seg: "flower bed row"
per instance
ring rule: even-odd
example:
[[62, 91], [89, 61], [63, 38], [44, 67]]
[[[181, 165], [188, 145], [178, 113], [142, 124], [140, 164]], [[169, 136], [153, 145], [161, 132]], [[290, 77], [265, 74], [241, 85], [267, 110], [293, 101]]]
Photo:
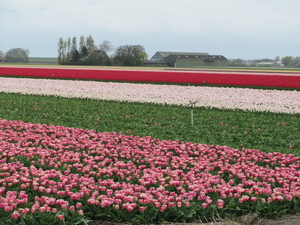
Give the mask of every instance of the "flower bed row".
[[113, 80], [126, 81], [158, 82], [187, 83], [193, 83], [200, 84], [204, 81], [209, 84], [226, 85], [235, 85], [258, 86], [281, 87], [300, 88], [300, 76], [276, 74], [264, 73], [255, 73], [221, 72], [205, 72], [195, 71], [191, 72], [175, 71], [162, 71], [164, 70], [157, 71], [135, 70], [119, 70], [73, 69], [50, 68], [6, 67], [0, 67], [0, 75], [42, 77], [49, 77], [79, 79]]
[[98, 133], [94, 131], [50, 125], [28, 123], [0, 119], [0, 224], [9, 224], [20, 223], [31, 224], [30, 221], [50, 221], [54, 224], [85, 224], [86, 218], [107, 219], [137, 223], [155, 223], [163, 221], [175, 221], [190, 222], [196, 219], [210, 219], [217, 215], [222, 217], [241, 215], [251, 211], [264, 216], [275, 217], [285, 212], [298, 211], [300, 192], [300, 159], [291, 154], [271, 153], [264, 153], [257, 150], [238, 150], [227, 147], [154, 139], [150, 137], [127, 136], [120, 133]]
[[105, 82], [81, 81], [46, 79], [12, 78], [8, 78], [0, 77], [0, 92], [45, 95], [54, 95], [66, 97], [91, 98], [96, 99], [137, 102], [147, 102], [163, 104], [169, 104], [186, 106], [191, 101], [198, 100], [196, 107], [200, 106], [233, 109], [239, 109], [255, 111], [264, 111], [290, 113], [300, 113], [300, 92], [294, 91], [286, 91], [272, 90], [232, 88], [193, 86], [165, 85], [144, 84]]

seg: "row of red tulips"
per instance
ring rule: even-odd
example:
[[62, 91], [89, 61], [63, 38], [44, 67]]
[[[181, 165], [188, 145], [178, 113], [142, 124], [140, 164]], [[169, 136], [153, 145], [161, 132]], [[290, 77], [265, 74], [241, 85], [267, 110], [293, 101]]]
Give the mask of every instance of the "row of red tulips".
[[68, 69], [56, 68], [39, 68], [17, 67], [0, 67], [0, 75], [35, 77], [48, 77], [78, 79], [112, 80], [125, 81], [148, 82], [160, 82], [183, 83], [189, 83], [200, 84], [204, 82], [208, 84], [223, 85], [235, 85], [258, 86], [281, 87], [296, 88], [300, 88], [300, 76], [289, 74], [267, 73], [269, 74], [257, 73], [219, 72], [184, 71], [156, 70], [151, 71], [143, 70], [123, 70], [81, 69], [74, 69], [66, 68]]

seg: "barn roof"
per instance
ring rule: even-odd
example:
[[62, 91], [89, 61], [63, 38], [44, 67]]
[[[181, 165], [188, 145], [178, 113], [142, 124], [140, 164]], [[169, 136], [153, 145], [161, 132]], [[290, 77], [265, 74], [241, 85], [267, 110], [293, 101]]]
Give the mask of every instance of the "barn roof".
[[227, 59], [223, 56], [221, 55], [217, 55], [201, 54], [191, 54], [187, 53], [183, 54], [184, 53], [180, 54], [175, 54], [173, 53], [168, 56], [168, 57], [170, 56], [176, 58], [193, 58], [210, 59]]
[[194, 56], [199, 55], [197, 56], [209, 55], [208, 53], [204, 53], [190, 52], [163, 52], [159, 51], [157, 52], [156, 52], [154, 56], [152, 58], [156, 57], [155, 56], [155, 55], [159, 54], [161, 57], [165, 59], [166, 58], [170, 55], [187, 55]]
[[175, 58], [199, 58], [210, 57], [209, 55], [205, 55], [201, 54], [202, 55], [198, 54], [197, 55], [195, 54], [191, 54], [185, 53], [187, 54], [172, 54], [168, 55], [171, 56]]
[[80, 59], [80, 61], [86, 60], [87, 59], [91, 57], [97, 57], [101, 56], [107, 58], [109, 58], [105, 52], [106, 51], [100, 50], [93, 50], [87, 57], [83, 58]]

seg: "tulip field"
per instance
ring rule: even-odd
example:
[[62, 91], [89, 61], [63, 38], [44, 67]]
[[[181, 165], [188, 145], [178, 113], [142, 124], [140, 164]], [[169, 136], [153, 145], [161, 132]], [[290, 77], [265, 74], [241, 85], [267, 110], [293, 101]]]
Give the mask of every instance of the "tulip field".
[[265, 71], [257, 72], [250, 71], [246, 73], [234, 72], [235, 71], [227, 72], [218, 72], [217, 70], [207, 71], [202, 71], [192, 70], [188, 71], [174, 70], [131, 70], [122, 69], [124, 70], [116, 69], [96, 69], [80, 67], [75, 69], [73, 68], [65, 68], [61, 67], [55, 68], [51, 67], [47, 68], [29, 67], [9, 67], [5, 66], [0, 68], [0, 74], [8, 76], [34, 77], [53, 78], [80, 79], [106, 80], [132, 82], [154, 82], [177, 83], [181, 83], [200, 84], [204, 82], [208, 84], [219, 85], [235, 85], [252, 86], [273, 87], [300, 88], [300, 73], [296, 71], [291, 71], [287, 73], [280, 71], [269, 73]]
[[[92, 220], [100, 220], [120, 222], [128, 222], [132, 224], [156, 224], [170, 222], [212, 221], [216, 218], [233, 218], [251, 213], [258, 216], [273, 218], [289, 213], [297, 213], [300, 206], [300, 93], [298, 89], [278, 89], [223, 87], [183, 85], [176, 84], [125, 83], [85, 80], [46, 78], [25, 78], [31, 74], [21, 77], [8, 77], [0, 76], [0, 224], [87, 224]], [[194, 109], [189, 105], [190, 101], [196, 101]], [[296, 83], [292, 88], [298, 88]]]

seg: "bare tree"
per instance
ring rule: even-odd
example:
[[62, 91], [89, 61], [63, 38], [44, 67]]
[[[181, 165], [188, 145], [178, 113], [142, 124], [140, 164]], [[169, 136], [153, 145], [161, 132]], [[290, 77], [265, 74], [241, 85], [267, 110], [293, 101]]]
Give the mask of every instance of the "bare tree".
[[88, 54], [92, 52], [92, 51], [96, 49], [96, 47], [95, 47], [93, 38], [90, 34], [86, 39], [86, 46], [88, 53]]
[[66, 44], [66, 48], [67, 54], [66, 52], [67, 60], [68, 62], [70, 60], [71, 52], [70, 54], [71, 48], [71, 38], [69, 37]]
[[64, 41], [63, 48], [63, 58], [62, 59], [64, 62], [68, 60], [67, 45], [68, 45], [67, 41]]
[[72, 38], [71, 54], [73, 56], [74, 53], [77, 49], [77, 38], [75, 37]]
[[77, 50], [82, 51], [83, 46], [85, 46], [85, 39], [83, 35], [80, 36], [79, 45], [79, 49]]
[[63, 38], [59, 38], [58, 47], [58, 63], [61, 64], [63, 56], [63, 50], [64, 42]]
[[112, 43], [106, 40], [104, 41], [103, 42], [103, 43], [99, 45], [100, 50], [102, 50], [107, 54], [109, 52], [113, 51], [113, 47]]

